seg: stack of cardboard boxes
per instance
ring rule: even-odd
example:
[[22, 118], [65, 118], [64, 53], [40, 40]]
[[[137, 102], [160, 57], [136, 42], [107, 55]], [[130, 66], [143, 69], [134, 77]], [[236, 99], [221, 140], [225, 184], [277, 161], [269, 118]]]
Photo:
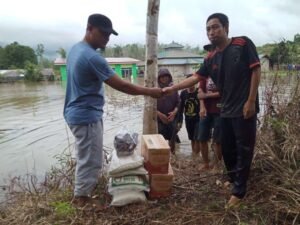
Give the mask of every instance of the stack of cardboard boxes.
[[158, 134], [152, 135], [142, 135], [141, 153], [144, 158], [144, 166], [148, 171], [150, 179], [150, 187], [149, 198], [152, 199], [170, 196], [171, 190], [174, 174], [170, 162], [170, 148], [167, 142], [162, 135]]

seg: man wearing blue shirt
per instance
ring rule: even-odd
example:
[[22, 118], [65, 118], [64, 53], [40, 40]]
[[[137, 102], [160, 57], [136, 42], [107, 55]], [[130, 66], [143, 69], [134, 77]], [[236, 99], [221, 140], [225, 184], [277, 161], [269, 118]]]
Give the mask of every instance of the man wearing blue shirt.
[[111, 20], [107, 17], [101, 14], [93, 14], [88, 17], [88, 22], [84, 39], [80, 42], [74, 45], [70, 51], [67, 60], [67, 86], [64, 109], [64, 117], [75, 138], [76, 154], [75, 186], [74, 193], [73, 204], [79, 207], [98, 205], [100, 203], [91, 199], [91, 191], [95, 188], [99, 171], [102, 167], [103, 133], [103, 124], [102, 120], [104, 100], [104, 93], [103, 82], [115, 89], [128, 94], [135, 95], [145, 95], [157, 98], [161, 96], [161, 88], [149, 88], [132, 84], [121, 79], [115, 73], [108, 64], [104, 57], [95, 50], [99, 48], [105, 49], [111, 34], [118, 35], [118, 33], [113, 29]]

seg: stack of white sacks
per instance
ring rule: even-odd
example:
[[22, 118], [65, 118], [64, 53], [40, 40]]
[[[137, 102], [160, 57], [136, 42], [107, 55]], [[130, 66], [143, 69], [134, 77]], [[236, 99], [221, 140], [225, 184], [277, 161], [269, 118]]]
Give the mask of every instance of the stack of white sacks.
[[[108, 188], [108, 192], [112, 195], [112, 199], [111, 206], [121, 206], [126, 205], [131, 203], [142, 202], [146, 201], [145, 191], [149, 192], [148, 172], [144, 169], [144, 159], [135, 149], [137, 142], [137, 134], [134, 138], [128, 131], [123, 130], [116, 135], [114, 144], [116, 149], [112, 153], [112, 158], [108, 170], [109, 181]], [[132, 145], [133, 141], [136, 144]]]

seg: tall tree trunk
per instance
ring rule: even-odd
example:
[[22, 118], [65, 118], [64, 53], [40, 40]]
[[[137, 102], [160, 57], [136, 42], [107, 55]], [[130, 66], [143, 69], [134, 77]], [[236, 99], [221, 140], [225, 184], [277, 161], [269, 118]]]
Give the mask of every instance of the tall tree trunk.
[[[158, 48], [157, 41], [158, 21], [160, 0], [148, 0], [147, 22], [146, 37], [146, 61], [144, 78], [145, 86], [148, 87], [153, 87], [157, 86], [157, 74], [158, 70], [157, 63], [157, 54]], [[157, 105], [157, 100], [150, 97], [145, 96], [145, 100], [143, 120], [143, 134], [153, 134], [157, 133], [157, 117], [156, 113]]]

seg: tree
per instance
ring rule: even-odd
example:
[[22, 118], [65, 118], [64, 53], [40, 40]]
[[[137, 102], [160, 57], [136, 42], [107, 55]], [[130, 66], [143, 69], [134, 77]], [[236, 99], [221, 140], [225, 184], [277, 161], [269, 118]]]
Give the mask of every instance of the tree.
[[295, 36], [294, 34], [294, 43], [296, 44], [300, 44], [300, 35], [298, 32]]
[[39, 60], [39, 64], [42, 65], [43, 59], [44, 49], [44, 45], [43, 44], [39, 44], [37, 45], [36, 54]]
[[[144, 82], [146, 87], [153, 87], [157, 86], [157, 71], [158, 73], [157, 58], [158, 46], [157, 39], [159, 8], [160, 4], [160, 0], [148, 0], [147, 20], [146, 39], [146, 65]], [[157, 133], [157, 117], [156, 113], [157, 109], [157, 100], [148, 96], [144, 97], [145, 101], [143, 119], [143, 134], [153, 134]]]
[[25, 64], [25, 79], [29, 81], [39, 81], [42, 79], [41, 70], [40, 72], [40, 67], [39, 67], [35, 64], [32, 63], [28, 61], [26, 61]]
[[4, 50], [0, 45], [0, 69], [5, 69], [4, 60]]
[[50, 68], [54, 65], [53, 60], [47, 58], [43, 58], [43, 60], [41, 64], [43, 65], [43, 68]]
[[102, 54], [106, 57], [128, 57], [138, 59], [143, 61], [144, 59], [145, 61], [145, 45], [137, 44], [139, 43], [135, 43], [133, 44], [127, 44], [124, 46], [119, 45], [115, 45], [115, 47], [106, 47], [104, 51], [101, 51]]
[[13, 42], [1, 50], [0, 59], [0, 65], [2, 69], [14, 68], [23, 69], [25, 65], [25, 62], [28, 61], [34, 64], [37, 64], [37, 57], [33, 49], [27, 46], [19, 45], [18, 42]]
[[123, 51], [121, 46], [119, 45], [115, 45], [113, 53], [113, 57], [123, 57]]
[[139, 53], [138, 46], [137, 44], [133, 44], [131, 45], [130, 46], [130, 52], [129, 53], [130, 57], [134, 58], [138, 58], [139, 57]]
[[99, 49], [96, 51], [100, 51], [101, 55], [102, 53], [104, 57], [113, 57], [113, 52], [114, 52], [112, 47], [107, 47], [103, 50]]
[[290, 55], [287, 41], [284, 39], [282, 39], [282, 41], [276, 45], [274, 49], [273, 49], [271, 53], [270, 58], [271, 59], [273, 63], [277, 63], [279, 65], [283, 63], [290, 63]]
[[56, 51], [60, 56], [61, 58], [65, 59], [66, 57], [66, 51], [61, 47]]

